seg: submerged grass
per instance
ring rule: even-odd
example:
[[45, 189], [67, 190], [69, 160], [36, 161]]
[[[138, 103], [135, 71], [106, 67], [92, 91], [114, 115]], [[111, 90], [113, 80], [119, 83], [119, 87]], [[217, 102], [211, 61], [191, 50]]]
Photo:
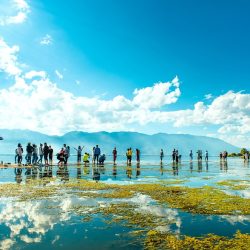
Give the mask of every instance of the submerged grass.
[[249, 189], [250, 187], [250, 181], [248, 180], [227, 180], [223, 181], [217, 182], [217, 185], [222, 186], [224, 186], [229, 188], [233, 190], [242, 190]]
[[153, 230], [148, 232], [144, 243], [145, 249], [163, 249], [186, 250], [222, 250], [220, 249], [248, 250], [250, 247], [250, 234], [243, 234], [238, 231], [233, 238], [227, 238], [227, 237], [210, 234], [204, 237], [194, 237], [184, 236], [181, 240], [174, 235], [164, 234]]
[[[11, 197], [16, 197], [23, 200], [48, 198], [55, 195], [75, 191], [75, 195], [96, 198], [116, 199], [129, 198], [133, 196], [137, 193], [141, 193], [149, 196], [153, 199], [172, 208], [178, 208], [191, 213], [230, 215], [236, 214], [249, 215], [250, 213], [250, 199], [243, 198], [235, 195], [229, 195], [218, 189], [212, 187], [192, 188], [176, 186], [169, 186], [158, 184], [141, 184], [121, 185], [109, 184], [84, 180], [78, 180], [56, 185], [47, 185], [49, 182], [31, 181], [27, 185], [11, 184], [4, 184], [0, 185], [0, 196]], [[90, 191], [106, 191], [104, 192], [92, 192]], [[88, 191], [86, 192], [78, 192], [80, 191]]]
[[[104, 199], [103, 206], [96, 206], [88, 207], [79, 205], [72, 206], [70, 210], [82, 216], [83, 223], [91, 220], [95, 215], [102, 214], [107, 224], [119, 223], [132, 228], [135, 236], [140, 242], [143, 240], [145, 249], [173, 249], [177, 250], [220, 249], [250, 249], [250, 235], [237, 232], [233, 238], [229, 238], [210, 234], [201, 238], [185, 236], [179, 238], [170, 233], [157, 231], [157, 227], [166, 227], [174, 223], [163, 216], [158, 216], [151, 213], [144, 212], [138, 208], [142, 205], [128, 202], [128, 198], [135, 197], [138, 193], [147, 195], [159, 205], [160, 204], [166, 207], [177, 208], [193, 213], [208, 214], [233, 214], [242, 215], [250, 214], [250, 199], [245, 199], [238, 196], [229, 195], [218, 189], [212, 187], [192, 188], [176, 186], [167, 186], [166, 183], [158, 184], [142, 184], [120, 185], [83, 180], [72, 180], [66, 183], [60, 183], [56, 184], [46, 180], [32, 180], [28, 183], [24, 185], [16, 184], [0, 184], [0, 197], [13, 197], [20, 201], [43, 199], [47, 199], [56, 195], [60, 196], [63, 194], [73, 194], [79, 197], [89, 197], [99, 199]], [[117, 201], [120, 200], [124, 199], [122, 203]], [[108, 199], [106, 204], [105, 199]]]

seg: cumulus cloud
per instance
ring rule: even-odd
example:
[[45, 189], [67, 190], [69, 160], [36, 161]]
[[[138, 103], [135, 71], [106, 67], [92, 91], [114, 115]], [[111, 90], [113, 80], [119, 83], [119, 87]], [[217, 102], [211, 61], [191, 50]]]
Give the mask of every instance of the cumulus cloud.
[[30, 12], [30, 8], [28, 4], [25, 0], [13, 0], [4, 3], [5, 10], [0, 17], [0, 26], [4, 26], [12, 24], [19, 24], [24, 22], [27, 18], [28, 13]]
[[[110, 131], [127, 130], [128, 125], [133, 124], [145, 125], [151, 123], [169, 124], [175, 127], [201, 126], [217, 125], [218, 129], [217, 134], [219, 137], [225, 135], [227, 141], [233, 142], [233, 138], [240, 138], [250, 136], [250, 94], [230, 91], [215, 98], [208, 104], [202, 101], [195, 103], [193, 108], [174, 111], [161, 111], [163, 106], [176, 103], [181, 94], [179, 80], [176, 76], [172, 81], [156, 83], [152, 86], [134, 90], [131, 100], [120, 94], [109, 100], [103, 99], [103, 97], [93, 97], [93, 98], [82, 96], [78, 97], [69, 92], [63, 90], [50, 80], [47, 73], [43, 71], [35, 71], [23, 72], [18, 59], [19, 46], [10, 46], [5, 42], [3, 38], [0, 38], [0, 70], [8, 75], [13, 77], [14, 83], [10, 88], [0, 90], [0, 111], [1, 121], [0, 128], [21, 129], [28, 129], [43, 132], [49, 134], [62, 134], [69, 131], [76, 130], [81, 130], [90, 132], [103, 130]], [[60, 80], [64, 76], [56, 69], [55, 73]], [[12, 117], [8, 116], [11, 113], [16, 115]], [[230, 133], [231, 139], [226, 136]], [[206, 99], [210, 99], [210, 94]]]
[[7, 73], [9, 75], [13, 76], [18, 75], [22, 72], [18, 63], [17, 58], [17, 52], [19, 51], [19, 47], [15, 45], [14, 46], [10, 46], [5, 42], [3, 38], [0, 37], [0, 71]]
[[[133, 104], [140, 106], [142, 108], [159, 108], [167, 104], [175, 103], [178, 99], [181, 93], [179, 88], [179, 84], [178, 77], [176, 77], [172, 82], [168, 82], [164, 83], [161, 82], [156, 84], [152, 87], [148, 87], [140, 89], [135, 89], [134, 93]], [[174, 88], [173, 92], [170, 88]]]
[[40, 44], [44, 46], [47, 46], [52, 44], [53, 42], [53, 41], [52, 37], [48, 34], [47, 34], [43, 37], [42, 38], [40, 41]]
[[45, 71], [37, 71], [31, 70], [33, 71], [28, 71], [30, 72], [25, 73], [24, 78], [29, 79], [34, 79], [32, 78], [36, 77], [46, 78], [47, 75]]

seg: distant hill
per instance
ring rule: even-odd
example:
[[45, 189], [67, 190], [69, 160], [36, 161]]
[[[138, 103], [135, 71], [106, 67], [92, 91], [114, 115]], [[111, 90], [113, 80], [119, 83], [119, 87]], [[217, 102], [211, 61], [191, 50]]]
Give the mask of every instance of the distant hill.
[[37, 144], [46, 142], [53, 147], [55, 152], [59, 151], [64, 142], [71, 147], [76, 147], [79, 145], [85, 146], [86, 151], [91, 152], [92, 147], [97, 144], [101, 147], [102, 151], [107, 154], [111, 154], [112, 150], [116, 145], [119, 154], [123, 154], [128, 147], [139, 148], [143, 154], [157, 155], [162, 147], [166, 154], [170, 154], [174, 147], [183, 155], [188, 155], [191, 148], [195, 153], [197, 149], [208, 150], [210, 155], [217, 155], [222, 151], [226, 150], [229, 152], [239, 152], [239, 148], [228, 143], [222, 140], [210, 137], [189, 135], [187, 134], [166, 134], [162, 133], [151, 135], [133, 132], [114, 132], [110, 133], [106, 132], [100, 132], [92, 133], [73, 131], [61, 136], [50, 136], [37, 132], [26, 130], [14, 130], [0, 129], [0, 136], [2, 136], [4, 140], [0, 141], [0, 154], [6, 154], [13, 153], [19, 141], [24, 147], [29, 142]]

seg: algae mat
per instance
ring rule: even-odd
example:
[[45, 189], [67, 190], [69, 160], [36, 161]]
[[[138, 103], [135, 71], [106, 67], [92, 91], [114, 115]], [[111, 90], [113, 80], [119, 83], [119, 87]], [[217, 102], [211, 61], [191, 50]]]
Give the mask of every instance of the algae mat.
[[[206, 217], [216, 216], [222, 219], [240, 219], [249, 227], [250, 199], [246, 199], [236, 195], [229, 195], [219, 188], [213, 187], [193, 188], [175, 185], [171, 186], [166, 182], [155, 184], [141, 184], [119, 185], [92, 181], [72, 179], [67, 182], [62, 182], [54, 178], [44, 178], [37, 180], [30, 180], [25, 184], [17, 184], [9, 183], [0, 185], [1, 209], [0, 225], [1, 232], [0, 236], [1, 248], [10, 249], [18, 247], [32, 249], [38, 246], [45, 248], [66, 248], [70, 242], [74, 243], [76, 250], [87, 243], [89, 249], [94, 249], [101, 245], [104, 250], [112, 248], [119, 249], [249, 249], [250, 245], [249, 231], [239, 232], [237, 226], [232, 227], [235, 229], [234, 236], [207, 234], [193, 236], [182, 232], [182, 213], [189, 217], [201, 216]], [[45, 244], [47, 240], [51, 237], [49, 243]]]

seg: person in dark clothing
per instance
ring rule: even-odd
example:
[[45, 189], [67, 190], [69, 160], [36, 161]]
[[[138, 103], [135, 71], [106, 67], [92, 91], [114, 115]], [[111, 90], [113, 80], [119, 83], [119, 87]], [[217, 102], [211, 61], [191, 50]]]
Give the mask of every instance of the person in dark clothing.
[[138, 164], [140, 161], [140, 150], [138, 149], [136, 149], [136, 158]]
[[176, 158], [176, 153], [175, 148], [172, 153], [172, 161], [175, 162]]
[[96, 160], [98, 165], [99, 159], [99, 157], [101, 153], [100, 147], [99, 149], [98, 145], [96, 145], [94, 152], [94, 165]]
[[83, 147], [79, 146], [77, 147], [79, 148], [74, 148], [77, 152], [77, 161], [78, 163], [82, 161], [81, 160], [82, 151], [84, 147], [83, 145]]
[[44, 157], [45, 165], [48, 165], [48, 158], [49, 152], [49, 148], [47, 144], [48, 143], [44, 143], [44, 150], [43, 148], [44, 152]]
[[117, 152], [116, 147], [114, 148], [112, 154], [113, 152], [113, 163], [116, 164], [117, 154]]
[[53, 161], [53, 149], [50, 145], [49, 147], [49, 164], [52, 165]]
[[25, 158], [26, 160], [26, 164], [31, 164], [31, 159], [33, 151], [34, 150], [31, 144], [32, 143], [28, 143], [26, 149], [27, 154]]
[[103, 166], [105, 159], [106, 161], [106, 157], [104, 153], [103, 156], [102, 154], [99, 158], [99, 164], [102, 164]]

